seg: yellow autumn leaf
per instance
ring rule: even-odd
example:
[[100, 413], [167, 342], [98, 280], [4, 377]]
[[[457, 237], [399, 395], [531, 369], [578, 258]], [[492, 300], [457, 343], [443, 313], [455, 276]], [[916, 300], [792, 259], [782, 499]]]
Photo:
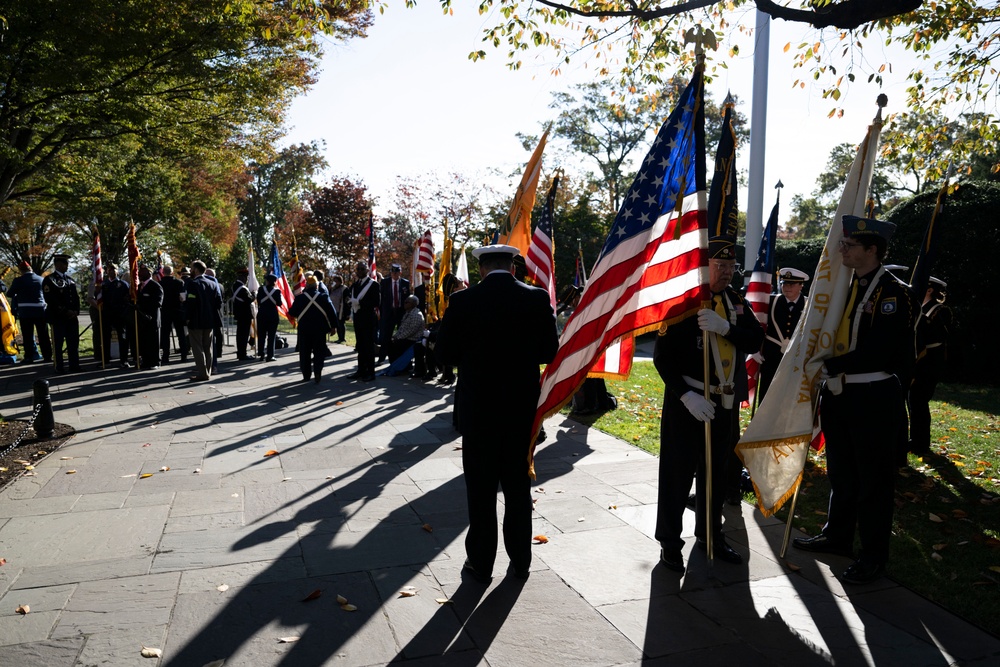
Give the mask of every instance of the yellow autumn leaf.
[[348, 603], [341, 605], [341, 609], [345, 611], [352, 612], [357, 610], [357, 607], [355, 605]]
[[151, 473], [144, 473], [140, 475], [139, 474], [139, 479], [143, 479], [148, 478], [153, 476], [153, 474]]
[[451, 604], [452, 602], [450, 599], [446, 598], [436, 598], [435, 601], [439, 604]]
[[289, 636], [285, 637], [278, 638], [278, 643], [291, 643], [296, 642], [301, 638], [297, 636]]
[[269, 450], [263, 454], [264, 457], [269, 457], [274, 456], [279, 454], [280, 453], [276, 450]]
[[76, 474], [77, 471], [74, 469], [73, 469], [66, 471], [65, 475], [66, 474], [68, 475], [71, 474]]
[[996, 572], [1000, 572], [1000, 566], [999, 566], [993, 565], [995, 566], [989, 566], [989, 569], [992, 571]]
[[338, 594], [336, 598], [337, 603], [341, 605], [347, 604], [348, 600], [343, 596]]
[[411, 597], [415, 596], [418, 592], [416, 588], [410, 586], [406, 587], [399, 592], [399, 597], [402, 598]]
[[141, 653], [142, 657], [149, 658], [157, 658], [162, 657], [162, 650], [158, 648], [154, 648], [142, 646], [141, 649]]

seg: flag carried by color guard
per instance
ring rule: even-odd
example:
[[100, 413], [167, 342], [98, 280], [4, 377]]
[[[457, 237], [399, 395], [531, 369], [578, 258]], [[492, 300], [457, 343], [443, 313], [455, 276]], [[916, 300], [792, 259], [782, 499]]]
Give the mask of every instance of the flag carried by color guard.
[[276, 242], [272, 240], [271, 261], [271, 273], [277, 278], [275, 286], [280, 290], [282, 297], [282, 303], [278, 308], [280, 314], [288, 319], [287, 311], [293, 300], [293, 295], [281, 262]]
[[[763, 233], [756, 260], [746, 292], [746, 301], [751, 307], [757, 319], [766, 330], [768, 325], [770, 300], [773, 287], [773, 277], [775, 273], [775, 254], [780, 194], [780, 188], [784, 185], [778, 182], [779, 193]], [[754, 402], [761, 360], [760, 354], [747, 356], [746, 365], [749, 387], [748, 406], [752, 406]]]
[[824, 361], [832, 355], [834, 342], [848, 296], [852, 271], [844, 267], [837, 247], [843, 236], [842, 219], [844, 215], [864, 216], [882, 123], [882, 114], [880, 108], [857, 152], [817, 267], [806, 306], [766, 395], [736, 448], [751, 476], [758, 499], [758, 507], [765, 516], [770, 516], [792, 497], [799, 484], [813, 433], [814, 419], [819, 398], [819, 374]]
[[569, 401], [608, 346], [625, 335], [657, 329], [664, 323], [677, 322], [695, 313], [707, 296], [707, 206], [704, 131], [703, 73], [701, 65], [680, 97], [676, 108], [659, 131], [617, 215], [575, 311], [565, 325], [555, 359], [545, 368], [533, 429], [534, 438], [546, 417], [555, 413]]
[[549, 294], [551, 305], [555, 311], [557, 300], [554, 271], [554, 259], [553, 228], [555, 201], [559, 178], [557, 174], [553, 179], [548, 192], [542, 215], [532, 235], [530, 244], [525, 259], [528, 277], [534, 281], [536, 285], [546, 290]]
[[542, 158], [549, 130], [546, 129], [527, 164], [516, 192], [510, 213], [507, 233], [500, 235], [499, 243], [516, 247], [522, 256], [526, 256], [529, 248], [531, 235], [531, 216], [536, 197], [536, 192], [541, 173]]

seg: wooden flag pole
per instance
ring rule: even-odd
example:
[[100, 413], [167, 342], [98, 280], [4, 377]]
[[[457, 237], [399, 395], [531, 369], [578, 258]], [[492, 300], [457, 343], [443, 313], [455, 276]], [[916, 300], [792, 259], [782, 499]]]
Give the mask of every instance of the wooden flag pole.
[[799, 484], [797, 484], [792, 498], [781, 547], [779, 554], [780, 558], [784, 559], [789, 545], [791, 532], [799, 490], [801, 486], [801, 479]]
[[[712, 480], [712, 440], [711, 419], [705, 422], [705, 470], [704, 474], [705, 480], [705, 537], [708, 560], [710, 566], [714, 566], [714, 534], [712, 522], [713, 517], [712, 506], [713, 489]], [[710, 361], [710, 353], [709, 332], [703, 330], [703, 376], [704, 398], [711, 402], [711, 391], [709, 365]]]

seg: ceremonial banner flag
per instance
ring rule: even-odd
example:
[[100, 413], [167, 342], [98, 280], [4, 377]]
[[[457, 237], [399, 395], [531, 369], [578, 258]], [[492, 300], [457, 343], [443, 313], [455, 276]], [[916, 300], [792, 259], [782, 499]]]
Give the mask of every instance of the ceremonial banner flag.
[[139, 287], [139, 281], [138, 272], [139, 260], [143, 257], [138, 250], [135, 233], [135, 225], [133, 221], [130, 224], [126, 239], [126, 244], [129, 268], [130, 293], [133, 303], [135, 303]]
[[502, 234], [500, 243], [519, 248], [521, 256], [526, 256], [530, 243], [531, 215], [536, 196], [536, 191], [541, 171], [542, 156], [546, 142], [549, 129], [546, 129], [526, 166], [515, 195], [509, 217], [509, 226], [506, 234]]
[[420, 257], [420, 250], [422, 242], [422, 237], [418, 237], [414, 242], [414, 247], [411, 262], [411, 290], [415, 290], [416, 287], [423, 284], [423, 274], [417, 268]]
[[17, 352], [15, 341], [18, 331], [15, 320], [9, 304], [4, 294], [0, 294], [0, 355], [5, 355], [9, 357], [14, 357]]
[[[780, 196], [780, 190], [763, 233], [756, 262], [751, 275], [746, 294], [746, 299], [757, 319], [766, 330], [768, 325], [770, 297], [773, 287], [773, 277], [775, 273], [774, 261]], [[749, 355], [746, 362], [749, 386], [749, 397], [744, 406], [753, 405], [760, 366], [758, 355]], [[780, 181], [777, 187], [781, 187]]]
[[564, 406], [583, 383], [585, 377], [611, 343], [628, 334], [637, 334], [682, 320], [695, 312], [708, 297], [703, 84], [703, 70], [700, 66], [679, 98], [677, 107], [660, 129], [617, 215], [578, 304], [564, 327], [555, 359], [546, 368], [541, 379], [541, 392], [532, 430], [533, 441], [545, 418]]
[[527, 275], [537, 285], [549, 292], [551, 306], [556, 309], [557, 299], [554, 275], [554, 261], [553, 228], [555, 200], [559, 179], [557, 174], [553, 179], [547, 195], [542, 215], [534, 231], [525, 259], [527, 270]]
[[843, 237], [842, 219], [844, 215], [864, 216], [866, 200], [870, 185], [882, 123], [880, 108], [856, 154], [821, 256], [815, 271], [809, 299], [767, 393], [740, 441], [736, 450], [750, 473], [759, 501], [758, 505], [764, 516], [770, 516], [792, 497], [800, 482], [810, 443], [813, 439], [814, 418], [819, 397], [819, 373], [824, 360], [832, 356], [833, 345], [848, 296], [852, 271], [843, 266], [838, 246]]
[[252, 246], [248, 248], [248, 262], [247, 266], [248, 272], [248, 276], [246, 285], [252, 297], [251, 304], [251, 311], [255, 321], [256, 320], [257, 310], [256, 296], [260, 285], [256, 273], [256, 266], [254, 254]]
[[281, 315], [288, 319], [287, 311], [293, 300], [292, 292], [282, 266], [277, 247], [276, 242], [272, 241], [271, 260], [271, 273], [277, 277], [276, 287], [280, 290], [283, 302], [278, 310]]
[[99, 233], [95, 232], [92, 253], [92, 269], [93, 281], [92, 288], [94, 301], [100, 306], [103, 300], [103, 296], [102, 291], [103, 287], [104, 275], [101, 253], [101, 247]]
[[376, 266], [375, 251], [374, 220], [373, 211], [370, 211], [368, 227], [366, 231], [366, 235], [368, 239], [368, 253], [369, 275], [372, 280], [378, 280], [378, 275]]
[[724, 236], [730, 237], [735, 242], [739, 227], [738, 190], [736, 163], [736, 136], [732, 121], [734, 106], [731, 96], [727, 96], [721, 134], [717, 150], [711, 187], [708, 198], [707, 225], [709, 238]]
[[163, 276], [162, 250], [157, 250], [156, 255], [156, 267], [153, 275], [159, 283]]
[[455, 274], [457, 278], [461, 280], [467, 288], [470, 283], [468, 265], [464, 244], [460, 251]]
[[447, 224], [445, 223], [443, 248], [439, 266], [439, 273], [437, 283], [436, 295], [437, 301], [437, 313], [439, 317], [443, 317], [448, 303], [444, 297], [443, 286], [445, 276], [451, 273], [451, 259], [453, 244], [452, 240], [448, 234]]

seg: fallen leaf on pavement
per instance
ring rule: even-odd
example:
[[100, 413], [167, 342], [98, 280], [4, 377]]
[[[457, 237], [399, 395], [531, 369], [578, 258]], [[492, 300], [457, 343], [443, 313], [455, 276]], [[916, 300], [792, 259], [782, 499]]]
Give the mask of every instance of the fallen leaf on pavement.
[[8, 468], [4, 467], [0, 467], [0, 472], [4, 472], [8, 471]]
[[433, 527], [429, 525], [431, 524], [426, 523], [422, 525], [422, 529], [426, 531], [427, 532], [433, 532]]
[[223, 592], [227, 591], [230, 587], [226, 584], [220, 584], [217, 588], [218, 591]]
[[0, 558], [0, 566], [2, 566], [6, 564], [6, 559], [4, 558]]
[[544, 535], [537, 535], [533, 537], [534, 543], [539, 544], [543, 544], [548, 542], [550, 540]]
[[961, 509], [954, 509], [950, 512], [954, 518], [967, 518], [968, 516], [967, 512]]
[[945, 549], [948, 545], [945, 543], [937, 543], [939, 544], [934, 544], [932, 547], [934, 551], [940, 551]]
[[71, 474], [76, 474], [77, 471], [74, 469], [73, 469], [66, 471], [65, 475], [66, 474], [68, 475]]
[[940, 523], [944, 521], [943, 520], [939, 515], [932, 513], [931, 512], [928, 516], [929, 520], [936, 523]]
[[140, 475], [139, 474], [139, 479], [143, 479], [148, 478], [153, 476], [153, 473], [144, 473]]
[[451, 604], [452, 602], [450, 599], [446, 598], [436, 598], [435, 601], [439, 604]]
[[24, 476], [37, 476], [37, 473], [35, 472], [30, 472], [30, 471], [24, 473]]
[[341, 609], [345, 611], [352, 612], [357, 610], [357, 607], [355, 605], [348, 603], [341, 605]]
[[282, 637], [278, 639], [278, 643], [292, 643], [297, 641], [301, 638], [297, 636], [291, 636], [287, 637]]
[[415, 596], [418, 592], [416, 588], [410, 586], [406, 587], [399, 592], [399, 597], [402, 598], [411, 597]]
[[610, 505], [608, 509], [615, 510], [617, 509], [617, 505]]
[[336, 598], [337, 603], [341, 605], [349, 603], [348, 602], [348, 600], [343, 596], [338, 594]]
[[134, 474], [130, 474], [119, 476], [122, 478], [136, 477], [137, 475], [133, 473]]
[[160, 468], [160, 472], [165, 472], [170, 470], [170, 467], [168, 466], [164, 466]]
[[264, 457], [268, 457], [273, 456], [278, 454], [280, 453], [276, 450], [269, 450], [263, 454]]
[[63, 457], [61, 457], [60, 460], [71, 460], [75, 457], [65, 456]]
[[939, 553], [938, 552], [934, 552], [930, 554], [930, 557], [934, 560], [938, 561], [942, 561], [943, 560], [943, 556]]
[[144, 447], [150, 447], [151, 445], [151, 443], [145, 443], [141, 446]]
[[30, 613], [30, 606], [26, 605], [19, 605], [15, 610], [16, 613], [23, 615]]
[[336, 404], [334, 405], [343, 405], [343, 401], [338, 401], [334, 403]]
[[462, 446], [454, 446], [453, 449], [453, 451], [457, 451], [462, 450]]
[[195, 474], [199, 474], [201, 473], [201, 469], [199, 468], [195, 468], [193, 472]]
[[790, 570], [794, 572], [802, 570], [801, 569], [801, 567], [791, 562], [786, 560], [785, 564], [789, 569]]
[[22, 465], [29, 465], [30, 463], [29, 461], [21, 459], [17, 459], [12, 462]]
[[141, 653], [142, 657], [149, 658], [157, 658], [162, 657], [162, 650], [158, 648], [154, 648], [142, 646]]
[[308, 595], [302, 600], [303, 602], [310, 601], [314, 600], [318, 598], [322, 595], [322, 589], [316, 589]]

